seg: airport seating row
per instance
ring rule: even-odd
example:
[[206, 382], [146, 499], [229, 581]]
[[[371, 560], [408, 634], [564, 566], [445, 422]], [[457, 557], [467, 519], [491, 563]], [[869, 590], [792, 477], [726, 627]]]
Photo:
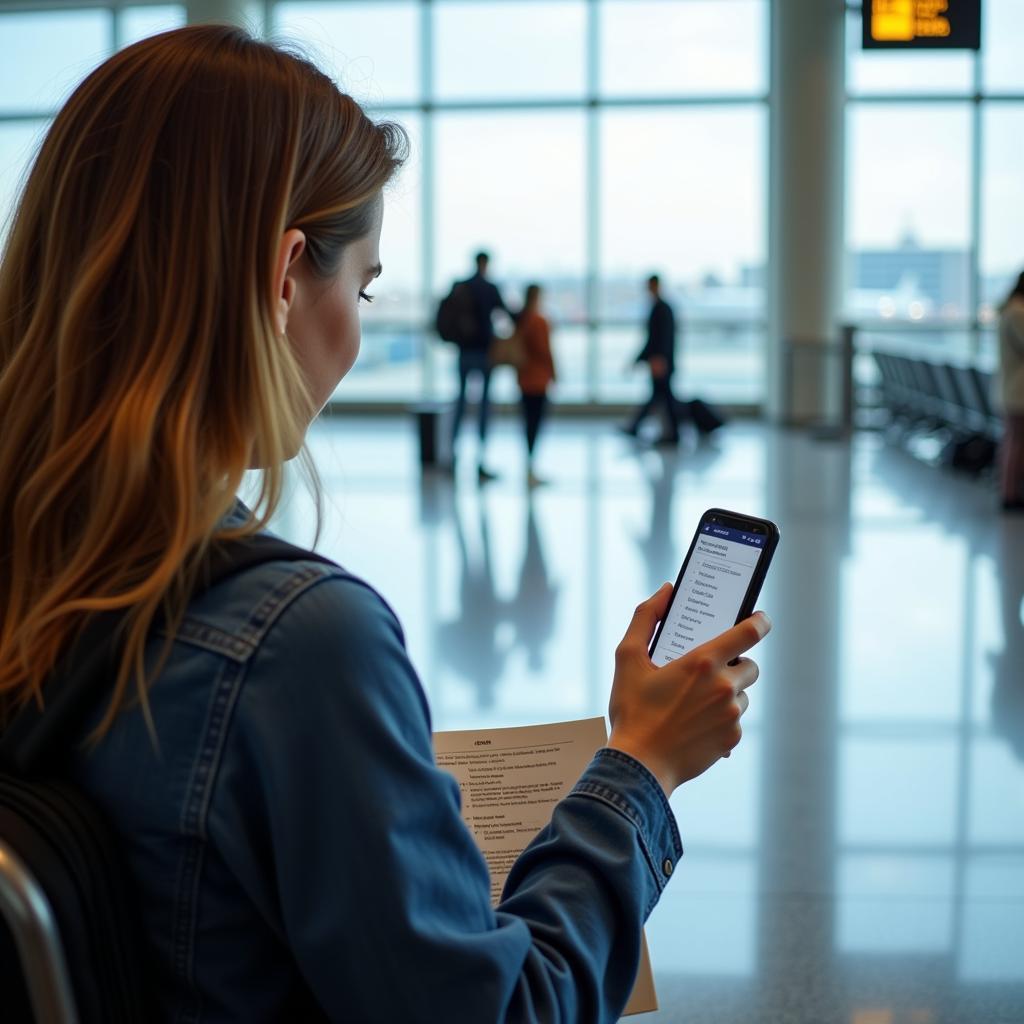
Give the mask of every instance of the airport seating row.
[[978, 368], [882, 350], [874, 350], [872, 354], [878, 369], [881, 402], [889, 412], [892, 421], [913, 432], [935, 434], [946, 439], [938, 459], [958, 469], [978, 473], [993, 464], [1002, 432], [1002, 420], [992, 401], [993, 375]]
[[895, 419], [925, 427], [945, 428], [955, 435], [980, 435], [998, 442], [1002, 432], [1002, 421], [991, 400], [993, 375], [974, 366], [967, 366], [879, 350], [874, 350], [873, 356], [879, 371], [879, 385], [883, 403]]

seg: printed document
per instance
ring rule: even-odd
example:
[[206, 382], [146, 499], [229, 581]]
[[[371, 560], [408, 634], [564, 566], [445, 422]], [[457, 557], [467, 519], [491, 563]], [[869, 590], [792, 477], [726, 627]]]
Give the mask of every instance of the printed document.
[[[550, 819], [555, 804], [567, 795], [594, 755], [608, 741], [604, 718], [597, 718], [535, 726], [442, 732], [433, 735], [437, 763], [455, 776], [461, 790], [462, 814], [490, 868], [492, 902], [497, 905], [510, 868], [524, 848]], [[639, 1013], [657, 1010], [657, 999], [645, 940], [638, 975], [625, 1014]]]

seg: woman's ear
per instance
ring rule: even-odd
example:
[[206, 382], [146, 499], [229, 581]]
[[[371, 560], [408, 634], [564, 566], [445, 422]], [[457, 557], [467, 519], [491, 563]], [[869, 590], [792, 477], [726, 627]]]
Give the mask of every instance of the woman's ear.
[[288, 315], [295, 297], [297, 286], [293, 272], [295, 264], [305, 248], [305, 234], [300, 230], [293, 228], [284, 232], [280, 241], [275, 261], [273, 284], [273, 293], [276, 302], [275, 327], [278, 335], [285, 335]]

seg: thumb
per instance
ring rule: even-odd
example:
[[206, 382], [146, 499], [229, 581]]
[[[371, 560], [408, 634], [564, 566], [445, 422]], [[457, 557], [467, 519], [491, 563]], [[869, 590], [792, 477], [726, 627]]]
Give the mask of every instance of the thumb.
[[640, 647], [646, 650], [658, 621], [663, 618], [667, 609], [672, 590], [672, 584], [665, 582], [657, 592], [637, 607], [624, 637], [624, 644]]

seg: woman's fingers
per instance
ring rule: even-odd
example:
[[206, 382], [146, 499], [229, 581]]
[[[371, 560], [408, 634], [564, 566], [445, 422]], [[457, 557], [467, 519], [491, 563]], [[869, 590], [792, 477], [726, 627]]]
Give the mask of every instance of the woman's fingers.
[[754, 614], [719, 636], [660, 667], [655, 667], [646, 654], [656, 623], [665, 617], [672, 589], [668, 584], [637, 608], [616, 654], [616, 669], [609, 709], [613, 731], [608, 744], [636, 757], [652, 770], [668, 794], [681, 783], [702, 773], [719, 758], [728, 756], [743, 736], [740, 721], [750, 704], [746, 689], [758, 679], [758, 664], [743, 654], [767, 634], [772, 625], [764, 614]]
[[656, 593], [637, 607], [620, 645], [620, 650], [640, 648], [646, 651], [657, 623], [664, 617], [671, 592], [672, 585], [666, 582]]
[[772, 623], [764, 612], [757, 612], [743, 620], [713, 639], [702, 645], [703, 652], [714, 660], [726, 664], [733, 661], [759, 642], [771, 629]]
[[739, 694], [756, 681], [759, 675], [759, 667], [751, 658], [741, 657], [735, 664], [727, 667], [723, 672], [733, 683], [735, 691]]

